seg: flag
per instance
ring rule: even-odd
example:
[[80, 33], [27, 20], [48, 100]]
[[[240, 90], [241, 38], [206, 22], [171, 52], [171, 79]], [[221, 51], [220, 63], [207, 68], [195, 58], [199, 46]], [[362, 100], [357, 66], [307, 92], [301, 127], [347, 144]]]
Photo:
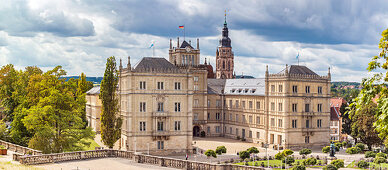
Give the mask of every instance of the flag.
[[154, 46], [154, 42], [153, 41], [149, 48], [152, 48]]
[[184, 29], [184, 25], [178, 27], [181, 29]]
[[298, 54], [296, 57], [296, 59], [299, 59], [299, 51]]

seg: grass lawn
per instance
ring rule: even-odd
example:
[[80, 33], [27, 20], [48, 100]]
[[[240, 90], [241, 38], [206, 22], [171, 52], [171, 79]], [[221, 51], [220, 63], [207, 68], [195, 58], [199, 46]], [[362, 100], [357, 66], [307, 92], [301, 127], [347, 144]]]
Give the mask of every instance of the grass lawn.
[[[273, 167], [276, 166], [276, 167], [280, 167], [281, 163], [281, 160], [269, 160], [269, 165]], [[267, 160], [263, 161], [256, 161], [249, 162], [248, 161], [249, 166], [255, 166], [255, 163], [257, 162], [257, 165], [260, 166], [261, 166], [262, 162], [264, 162], [264, 166], [266, 167], [268, 162]], [[295, 163], [299, 162], [299, 164], [301, 164], [303, 160], [304, 159], [299, 159], [301, 160], [295, 160]], [[241, 163], [237, 163], [235, 164], [241, 165], [245, 165], [245, 162], [239, 162]], [[320, 163], [322, 163], [322, 160], [317, 160], [317, 164]], [[315, 167], [322, 167], [324, 166], [314, 165], [316, 166], [312, 166]]]
[[89, 147], [85, 146], [82, 147], [82, 150], [85, 151], [91, 150], [95, 150], [95, 147], [100, 147], [100, 145], [99, 145], [92, 139], [80, 139], [83, 141], [90, 142], [90, 143]]
[[0, 162], [0, 169], [11, 169], [26, 170], [44, 170], [41, 168], [29, 166], [18, 164], [14, 164], [10, 162]]
[[[352, 163], [345, 167], [348, 168], [363, 169], [362, 168], [358, 168], [357, 165], [357, 164], [354, 160]], [[379, 167], [384, 168], [388, 168], [388, 163], [383, 163], [381, 164], [376, 166], [374, 166], [378, 168]], [[376, 165], [372, 162], [369, 164], [372, 166]]]

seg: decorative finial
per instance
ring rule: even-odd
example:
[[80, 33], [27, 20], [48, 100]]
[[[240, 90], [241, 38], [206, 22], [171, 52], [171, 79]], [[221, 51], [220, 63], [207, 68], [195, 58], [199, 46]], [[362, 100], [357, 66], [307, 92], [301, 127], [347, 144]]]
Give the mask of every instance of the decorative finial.
[[328, 67], [328, 74], [330, 74], [330, 67]]
[[203, 64], [207, 65], [207, 59], [205, 57], [205, 63]]
[[172, 49], [172, 39], [170, 39], [170, 49]]
[[122, 59], [120, 57], [120, 63], [119, 68], [121, 71], [122, 67]]
[[131, 70], [130, 56], [128, 56], [128, 58], [127, 69]]
[[286, 64], [285, 73], [286, 74], [288, 74], [288, 64]]
[[225, 24], [226, 25], [227, 24], [226, 19], [226, 9], [225, 11], [225, 15], [224, 13], [225, 19], [224, 25]]

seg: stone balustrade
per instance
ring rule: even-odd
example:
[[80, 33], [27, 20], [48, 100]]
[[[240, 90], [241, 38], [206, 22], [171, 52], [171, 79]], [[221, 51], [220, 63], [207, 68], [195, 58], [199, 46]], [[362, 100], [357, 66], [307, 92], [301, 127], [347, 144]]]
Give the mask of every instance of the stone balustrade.
[[42, 155], [42, 152], [38, 150], [36, 150], [26, 147], [15, 144], [1, 140], [0, 141], [0, 145], [2, 145], [8, 150], [18, 153], [23, 154], [23, 155], [28, 153], [34, 155]]

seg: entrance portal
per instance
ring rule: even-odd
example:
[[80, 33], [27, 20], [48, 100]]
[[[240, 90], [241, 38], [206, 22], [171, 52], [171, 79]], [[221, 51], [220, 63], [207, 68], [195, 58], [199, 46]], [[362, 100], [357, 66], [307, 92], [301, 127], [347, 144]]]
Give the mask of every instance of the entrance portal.
[[200, 127], [198, 126], [194, 126], [193, 129], [193, 136], [195, 137], [199, 137], [200, 135]]

